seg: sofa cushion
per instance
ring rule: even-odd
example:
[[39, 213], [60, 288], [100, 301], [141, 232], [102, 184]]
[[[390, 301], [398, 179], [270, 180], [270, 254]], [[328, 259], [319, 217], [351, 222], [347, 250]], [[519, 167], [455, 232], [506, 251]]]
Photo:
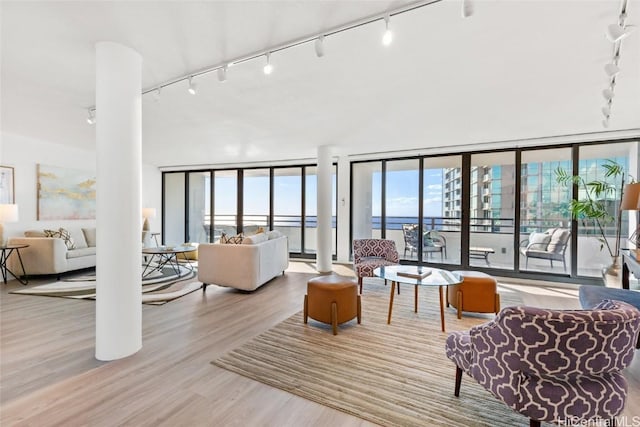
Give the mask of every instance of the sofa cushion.
[[68, 250], [66, 256], [67, 259], [77, 258], [96, 254], [96, 248], [94, 247], [86, 247], [84, 248], [78, 249]]
[[46, 237], [55, 238], [61, 238], [64, 242], [68, 249], [75, 249], [75, 243], [69, 232], [65, 228], [60, 227], [57, 231], [55, 230], [51, 230], [45, 229], [44, 232]]
[[570, 235], [570, 229], [557, 228], [553, 233], [549, 242], [547, 249], [549, 252], [560, 253], [565, 248]]
[[28, 230], [24, 232], [24, 236], [27, 237], [47, 237], [44, 231], [36, 230]]
[[222, 234], [219, 241], [221, 244], [241, 244], [244, 238], [244, 237], [243, 233], [240, 233], [234, 236], [228, 236], [224, 233], [222, 233]]
[[264, 242], [268, 240], [267, 234], [263, 233], [259, 233], [254, 235], [245, 237], [242, 243], [245, 244], [255, 244]]
[[546, 251], [550, 241], [552, 237], [550, 234], [533, 232], [529, 237], [529, 243], [526, 249], [531, 249], [541, 251]]
[[88, 247], [95, 247], [96, 245], [96, 228], [82, 228], [82, 231], [85, 237], [86, 242]]
[[283, 236], [283, 235], [280, 231], [276, 230], [271, 230], [266, 233], [268, 240], [270, 240], [278, 238]]
[[68, 230], [75, 245], [75, 249], [82, 249], [88, 247], [84, 234], [80, 228], [71, 228]]

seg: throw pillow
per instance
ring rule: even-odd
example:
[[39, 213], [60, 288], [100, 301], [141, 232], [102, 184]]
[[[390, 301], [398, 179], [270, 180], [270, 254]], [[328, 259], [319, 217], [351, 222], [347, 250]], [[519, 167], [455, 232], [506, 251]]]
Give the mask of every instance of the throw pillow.
[[65, 229], [61, 227], [57, 231], [53, 230], [44, 230], [45, 236], [52, 238], [61, 238], [64, 242], [68, 249], [75, 249], [75, 245], [73, 240], [69, 232]]
[[220, 243], [225, 244], [241, 244], [244, 238], [244, 237], [243, 233], [240, 233], [234, 236], [228, 236], [224, 233], [223, 233], [220, 238]]
[[540, 233], [534, 232], [529, 235], [529, 243], [527, 249], [537, 250], [542, 251], [546, 251], [549, 243], [551, 239], [551, 235], [544, 233]]
[[85, 237], [88, 247], [96, 247], [96, 228], [82, 228], [82, 231]]
[[268, 240], [267, 234], [263, 233], [259, 233], [252, 236], [245, 237], [242, 243], [245, 244], [254, 244], [261, 243]]
[[570, 231], [571, 230], [567, 229], [557, 228], [550, 237], [547, 249], [550, 252], [561, 253], [567, 244], [570, 235]]

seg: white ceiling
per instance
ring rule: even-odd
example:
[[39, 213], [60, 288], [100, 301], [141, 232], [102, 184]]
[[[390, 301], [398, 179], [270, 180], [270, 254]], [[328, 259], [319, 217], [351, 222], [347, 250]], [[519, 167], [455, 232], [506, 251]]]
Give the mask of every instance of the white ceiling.
[[[197, 78], [198, 95], [189, 95], [185, 81], [163, 89], [159, 103], [149, 94], [143, 97], [143, 161], [159, 166], [215, 164], [313, 158], [319, 145], [332, 145], [345, 154], [444, 147], [524, 139], [640, 128], [640, 30], [624, 39], [610, 128], [602, 128], [603, 91], [608, 81], [602, 67], [612, 58], [613, 46], [604, 36], [607, 25], [616, 22], [622, 2], [615, 0], [531, 0], [475, 0], [475, 14], [470, 18], [461, 18], [461, 0], [447, 0], [393, 17], [394, 43], [386, 48], [380, 42], [384, 27], [383, 20], [325, 38], [325, 57], [317, 58], [311, 43], [272, 54], [273, 75], [262, 74], [263, 59], [251, 61], [230, 68], [227, 83], [219, 83], [214, 73]], [[86, 124], [87, 108], [95, 104], [95, 42], [110, 40], [136, 49], [143, 57], [142, 87], [149, 88], [202, 69], [408, 4], [404, 1], [306, 1], [217, 1], [195, 2], [147, 1], [67, 1], [1, 1], [1, 67], [2, 127], [5, 132], [91, 149], [95, 147], [95, 127]], [[627, 24], [640, 26], [640, 0], [629, 1]]]

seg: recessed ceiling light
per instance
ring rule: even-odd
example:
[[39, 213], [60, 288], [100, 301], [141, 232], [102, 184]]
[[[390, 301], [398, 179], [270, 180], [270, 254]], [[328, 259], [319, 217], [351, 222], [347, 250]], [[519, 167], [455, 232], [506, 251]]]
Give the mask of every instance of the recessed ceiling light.
[[88, 112], [87, 123], [91, 125], [95, 124], [96, 120], [95, 115], [95, 110], [89, 109], [88, 108]]

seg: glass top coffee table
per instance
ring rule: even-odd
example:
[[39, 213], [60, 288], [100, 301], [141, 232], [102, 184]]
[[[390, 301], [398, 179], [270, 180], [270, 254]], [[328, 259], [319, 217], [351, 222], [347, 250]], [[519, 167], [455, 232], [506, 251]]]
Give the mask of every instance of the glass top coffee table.
[[[418, 312], [418, 288], [421, 286], [439, 286], [440, 309], [441, 325], [442, 332], [445, 332], [444, 307], [443, 286], [458, 284], [462, 282], [462, 278], [457, 274], [446, 270], [421, 266], [396, 265], [392, 266], [380, 267], [374, 270], [374, 275], [381, 278], [392, 281], [387, 324], [391, 324], [391, 320], [395, 290], [396, 284], [402, 283], [407, 284], [414, 285], [414, 311]], [[428, 275], [424, 277], [420, 277], [419, 271], [429, 271]]]
[[189, 271], [193, 272], [193, 267], [187, 258], [184, 254], [196, 250], [197, 248], [193, 246], [160, 246], [141, 249], [144, 256], [145, 255], [150, 255], [150, 256], [143, 270], [142, 277], [144, 278], [157, 271], [162, 271], [165, 266], [171, 267], [178, 277], [180, 274], [180, 265], [177, 258], [177, 254], [181, 254], [187, 262], [184, 263]]

